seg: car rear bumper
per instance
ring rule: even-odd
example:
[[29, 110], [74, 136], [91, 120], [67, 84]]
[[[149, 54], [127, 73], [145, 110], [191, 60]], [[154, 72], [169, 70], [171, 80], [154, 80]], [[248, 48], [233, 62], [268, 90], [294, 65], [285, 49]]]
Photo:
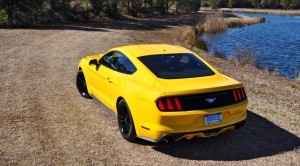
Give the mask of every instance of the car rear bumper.
[[243, 121], [227, 126], [217, 128], [206, 130], [182, 133], [175, 133], [165, 134], [159, 138], [154, 140], [146, 137], [139, 137], [142, 139], [148, 140], [148, 141], [157, 143], [158, 142], [166, 142], [179, 141], [179, 140], [184, 138], [188, 139], [188, 140], [193, 138], [194, 137], [208, 137], [215, 136], [219, 134], [223, 133], [228, 130], [238, 129], [245, 125], [246, 121], [247, 120], [243, 120]]
[[[150, 118], [148, 119], [135, 128], [138, 129], [138, 137], [152, 142], [169, 141], [177, 141], [183, 138], [191, 139], [195, 136], [200, 137], [209, 137], [217, 135], [229, 130], [237, 129], [244, 125], [246, 120], [247, 114], [246, 110], [247, 104], [247, 100], [245, 102], [230, 106], [214, 109], [203, 111], [182, 112], [178, 113], [166, 113], [150, 114], [146, 116]], [[210, 125], [204, 125], [204, 116], [208, 114], [213, 114], [215, 113], [222, 113], [223, 118], [221, 123]]]

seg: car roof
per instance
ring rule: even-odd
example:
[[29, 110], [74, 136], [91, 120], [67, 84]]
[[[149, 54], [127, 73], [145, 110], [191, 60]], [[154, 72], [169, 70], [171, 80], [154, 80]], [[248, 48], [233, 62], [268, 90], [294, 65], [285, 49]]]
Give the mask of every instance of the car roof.
[[189, 50], [180, 46], [167, 44], [136, 44], [132, 45], [129, 45], [117, 47], [112, 50], [117, 50], [122, 52], [126, 54], [130, 54], [131, 56], [138, 57], [149, 55], [167, 54], [184, 53], [192, 53]]

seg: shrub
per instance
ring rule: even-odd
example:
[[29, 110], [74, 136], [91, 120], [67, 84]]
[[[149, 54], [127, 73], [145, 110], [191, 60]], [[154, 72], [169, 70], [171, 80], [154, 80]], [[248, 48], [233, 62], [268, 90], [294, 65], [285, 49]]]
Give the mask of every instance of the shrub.
[[0, 24], [3, 23], [7, 22], [7, 15], [5, 10], [3, 9], [4, 10], [0, 10]]
[[256, 17], [249, 19], [228, 19], [227, 22], [228, 27], [238, 27], [249, 26], [255, 24], [263, 23], [267, 20], [265, 18], [261, 18]]
[[243, 47], [238, 46], [237, 49], [237, 61], [242, 64], [245, 65], [245, 64], [254, 65], [256, 58], [256, 57], [255, 53], [250, 50], [249, 48]]
[[298, 67], [296, 67], [295, 70], [295, 80], [300, 81], [300, 72]]
[[195, 42], [194, 41], [194, 46], [196, 46], [196, 47], [205, 51], [209, 50], [208, 49], [207, 45], [203, 39], [202, 40], [201, 36], [197, 36]]
[[217, 9], [221, 1], [222, 0], [209, 0], [210, 7], [213, 9]]
[[227, 56], [226, 53], [219, 50], [217, 50], [214, 54], [215, 57], [227, 60]]
[[299, 74], [295, 76], [295, 80], [300, 81], [300, 73], [297, 73]]
[[196, 34], [195, 29], [193, 27], [187, 26], [189, 27], [184, 28], [184, 31], [181, 37], [180, 35], [180, 38], [183, 39], [183, 41], [188, 43], [189, 45], [193, 46], [195, 44]]
[[236, 2], [236, 0], [229, 0], [227, 6], [227, 7], [232, 8], [235, 6]]
[[214, 33], [226, 30], [228, 28], [227, 24], [225, 20], [221, 14], [222, 13], [217, 13], [213, 14], [210, 14], [205, 17], [204, 30], [206, 32]]
[[209, 7], [210, 5], [208, 1], [201, 1], [201, 7]]
[[189, 26], [185, 28], [184, 29], [183, 33], [179, 36], [178, 37], [181, 41], [185, 42], [191, 46], [199, 48], [205, 51], [209, 50], [208, 49], [206, 44], [204, 40], [201, 38], [202, 34], [201, 30], [197, 29], [197, 26], [193, 27]]

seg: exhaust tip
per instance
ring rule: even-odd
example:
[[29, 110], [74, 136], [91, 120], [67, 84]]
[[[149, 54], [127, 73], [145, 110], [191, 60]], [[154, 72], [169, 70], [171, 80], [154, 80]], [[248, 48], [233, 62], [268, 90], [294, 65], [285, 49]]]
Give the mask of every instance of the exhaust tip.
[[166, 139], [165, 137], [165, 142], [170, 143], [170, 142], [174, 142], [174, 139], [171, 137], [167, 137]]

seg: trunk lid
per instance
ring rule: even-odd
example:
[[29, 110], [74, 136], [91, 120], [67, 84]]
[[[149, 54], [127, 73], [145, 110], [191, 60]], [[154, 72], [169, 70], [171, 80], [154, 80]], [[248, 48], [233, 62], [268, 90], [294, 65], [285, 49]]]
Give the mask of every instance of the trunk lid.
[[239, 82], [233, 79], [221, 74], [214, 74], [216, 75], [201, 77], [190, 78], [178, 79], [163, 79], [157, 78], [155, 82], [155, 87], [159, 89], [163, 92], [164, 92], [166, 96], [183, 95], [197, 94], [214, 92], [227, 90], [236, 88], [240, 88], [244, 86]]

